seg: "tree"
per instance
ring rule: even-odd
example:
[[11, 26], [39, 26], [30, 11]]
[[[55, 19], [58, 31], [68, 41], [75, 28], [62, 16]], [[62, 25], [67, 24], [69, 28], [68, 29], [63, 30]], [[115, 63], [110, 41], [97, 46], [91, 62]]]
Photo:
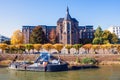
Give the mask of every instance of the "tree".
[[106, 44], [111, 43], [112, 35], [110, 31], [106, 30], [104, 32], [103, 30], [103, 35], [102, 36], [104, 40], [103, 43]]
[[16, 45], [16, 47], [18, 51], [19, 54], [21, 52], [22, 54], [24, 50], [25, 52], [25, 45], [21, 44], [17, 44], [19, 45]]
[[1, 43], [0, 46], [1, 51], [2, 49], [2, 53], [4, 53], [4, 51], [7, 47], [7, 44]]
[[53, 45], [49, 43], [47, 44], [42, 45], [42, 48], [46, 49], [47, 51], [51, 51], [49, 50], [53, 49]]
[[15, 45], [18, 44], [22, 44], [24, 42], [24, 38], [23, 33], [19, 30], [15, 30], [17, 31], [13, 32], [13, 34], [11, 38], [11, 44]]
[[17, 49], [15, 45], [8, 45], [8, 52], [12, 54], [12, 53], [16, 53], [17, 51], [16, 52]]
[[73, 47], [74, 48], [78, 51], [78, 55], [79, 53], [79, 48], [83, 47], [82, 46], [82, 44], [74, 44]]
[[82, 46], [83, 48], [87, 50], [88, 54], [90, 49], [91, 49], [92, 45], [92, 44], [86, 44]]
[[100, 38], [101, 37], [103, 32], [101, 27], [99, 25], [94, 34], [95, 36], [96, 37]]
[[95, 44], [103, 44], [103, 38], [101, 37], [99, 38], [94, 38], [92, 43]]
[[34, 44], [26, 44], [25, 47], [28, 51], [30, 54], [30, 50], [34, 48], [33, 45]]
[[72, 47], [72, 45], [70, 44], [65, 45], [65, 48], [68, 49], [68, 54], [70, 54], [70, 50]]
[[55, 29], [52, 29], [50, 32], [49, 39], [51, 44], [52, 42], [52, 44], [56, 43], [56, 34]]
[[116, 34], [114, 33], [110, 34], [112, 35], [111, 42], [112, 43], [117, 43], [119, 39], [118, 38]]
[[30, 36], [30, 43], [34, 44], [39, 43], [41, 43], [42, 44], [47, 42], [47, 39], [45, 34], [41, 26], [38, 26], [34, 28]]
[[34, 45], [34, 49], [35, 49], [39, 52], [42, 47], [42, 44], [34, 44], [33, 47]]
[[103, 32], [100, 26], [99, 26], [96, 30], [94, 34], [95, 38], [93, 40], [93, 44], [103, 44], [103, 36], [102, 38]]
[[63, 48], [63, 44], [55, 44], [53, 45], [56, 50], [60, 53], [61, 53], [61, 49]]
[[99, 49], [100, 49], [100, 45], [92, 45], [92, 47], [90, 47], [94, 50], [94, 54], [97, 54], [96, 50]]

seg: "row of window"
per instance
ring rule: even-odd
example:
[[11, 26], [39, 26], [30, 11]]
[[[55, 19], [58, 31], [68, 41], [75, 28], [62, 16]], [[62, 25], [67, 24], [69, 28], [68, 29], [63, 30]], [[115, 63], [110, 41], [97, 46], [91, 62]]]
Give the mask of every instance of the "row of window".
[[82, 36], [82, 38], [93, 38], [93, 36]]
[[89, 36], [90, 34], [92, 37], [93, 33], [83, 33], [83, 35], [87, 35], [86, 34]]
[[120, 29], [120, 25], [119, 27], [113, 27], [113, 29]]
[[120, 30], [113, 30], [114, 34], [115, 32], [119, 32], [120, 34]]

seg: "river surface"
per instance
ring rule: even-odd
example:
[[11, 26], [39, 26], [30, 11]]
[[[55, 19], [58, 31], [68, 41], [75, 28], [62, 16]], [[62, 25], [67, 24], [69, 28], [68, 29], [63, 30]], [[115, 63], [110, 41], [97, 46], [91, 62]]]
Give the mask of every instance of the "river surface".
[[38, 72], [22, 71], [18, 71], [10, 70], [6, 68], [0, 68], [0, 80], [120, 80], [120, 65], [113, 65], [115, 66], [110, 65], [108, 66], [100, 66], [100, 68], [96, 69], [91, 69], [77, 70], [71, 71], [55, 72]]

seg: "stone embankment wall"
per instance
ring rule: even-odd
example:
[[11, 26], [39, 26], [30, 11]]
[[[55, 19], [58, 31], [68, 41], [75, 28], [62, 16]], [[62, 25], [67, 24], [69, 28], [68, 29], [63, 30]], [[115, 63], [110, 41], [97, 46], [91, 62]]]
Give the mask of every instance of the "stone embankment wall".
[[[76, 59], [78, 56], [80, 60], [87, 57], [92, 58], [96, 58], [94, 59], [98, 60], [98, 62], [102, 62], [109, 61], [109, 62], [111, 61], [115, 61], [120, 62], [120, 54], [86, 54], [76, 55], [72, 55], [66, 54], [68, 55], [62, 55], [54, 54], [53, 56], [57, 58], [58, 58], [59, 55], [61, 59], [68, 62], [72, 61], [76, 61]], [[16, 55], [18, 56], [18, 60], [25, 60], [32, 61], [36, 60], [39, 55], [39, 54], [0, 54], [0, 60], [13, 60], [14, 59]]]

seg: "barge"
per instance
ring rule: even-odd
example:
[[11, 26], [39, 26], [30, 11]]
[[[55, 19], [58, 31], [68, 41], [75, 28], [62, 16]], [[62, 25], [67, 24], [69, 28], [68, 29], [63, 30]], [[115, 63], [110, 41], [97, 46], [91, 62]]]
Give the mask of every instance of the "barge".
[[23, 71], [44, 71], [47, 72], [45, 71], [51, 72], [60, 71], [64, 71], [68, 70], [68, 64], [65, 62], [60, 60], [59, 56], [58, 59], [55, 59], [53, 56], [46, 52], [41, 52], [39, 57], [35, 60], [33, 64], [31, 64], [28, 62], [22, 61], [24, 62], [18, 62], [15, 60], [10, 64], [9, 69], [11, 69]]

